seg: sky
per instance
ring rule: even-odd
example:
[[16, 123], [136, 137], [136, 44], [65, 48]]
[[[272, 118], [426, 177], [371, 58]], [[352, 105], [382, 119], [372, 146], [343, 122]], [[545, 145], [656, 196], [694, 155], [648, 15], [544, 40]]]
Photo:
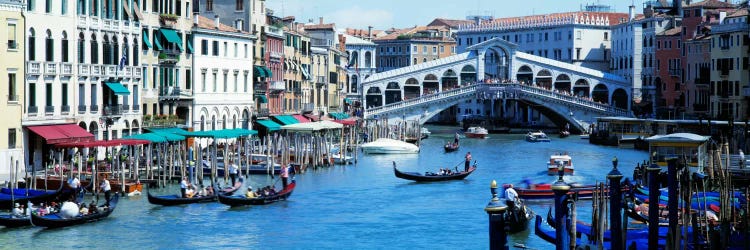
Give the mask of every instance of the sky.
[[394, 28], [412, 27], [416, 25], [425, 25], [438, 17], [454, 19], [464, 19], [468, 15], [490, 15], [496, 17], [507, 17], [549, 13], [579, 11], [583, 5], [594, 3], [604, 4], [612, 6], [615, 11], [627, 13], [629, 4], [634, 3], [637, 13], [641, 12], [643, 0], [266, 0], [267, 6], [273, 10], [276, 17], [295, 16], [297, 22], [307, 23], [311, 18], [316, 24], [322, 16], [325, 23], [335, 23], [337, 29], [350, 28], [366, 29], [370, 25], [379, 30]]

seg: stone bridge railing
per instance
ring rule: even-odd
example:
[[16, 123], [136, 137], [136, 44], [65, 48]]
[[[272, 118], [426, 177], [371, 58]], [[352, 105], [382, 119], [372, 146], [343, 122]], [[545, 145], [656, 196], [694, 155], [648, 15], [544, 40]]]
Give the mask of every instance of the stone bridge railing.
[[562, 94], [552, 91], [538, 88], [517, 83], [503, 83], [491, 84], [479, 83], [473, 85], [423, 96], [409, 100], [393, 103], [379, 107], [368, 108], [365, 112], [365, 118], [371, 118], [373, 116], [391, 112], [397, 110], [423, 105], [452, 98], [466, 96], [473, 96], [482, 91], [499, 91], [512, 92], [521, 97], [519, 94], [525, 94], [533, 97], [557, 101], [578, 106], [606, 116], [630, 116], [631, 112], [627, 110], [614, 107], [608, 104], [604, 104], [585, 99], [579, 97]]

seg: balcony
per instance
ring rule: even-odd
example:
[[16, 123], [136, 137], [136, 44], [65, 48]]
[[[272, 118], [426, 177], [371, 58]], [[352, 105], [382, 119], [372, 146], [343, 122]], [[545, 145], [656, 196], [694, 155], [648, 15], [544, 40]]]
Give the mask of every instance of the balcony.
[[256, 113], [257, 117], [268, 117], [270, 114], [270, 112], [268, 108], [260, 108]]
[[123, 72], [123, 76], [127, 77], [131, 77], [132, 76], [133, 68], [129, 66], [125, 67], [124, 66]]
[[101, 76], [103, 74], [102, 69], [103, 66], [97, 65], [91, 65], [91, 75], [96, 76]]
[[44, 65], [45, 65], [44, 74], [47, 75], [56, 75], [58, 72], [57, 67], [57, 63], [51, 62], [45, 62]]
[[98, 113], [99, 109], [98, 110], [98, 105], [91, 105], [90, 107], [90, 111], [93, 115], [94, 114]]
[[27, 62], [27, 70], [28, 74], [36, 75], [40, 75], [41, 73], [41, 62], [33, 61], [29, 62]]
[[55, 110], [54, 106], [45, 106], [45, 114], [47, 115], [51, 115], [53, 114]]
[[128, 113], [130, 110], [130, 105], [126, 104], [123, 104], [122, 107], [122, 112], [124, 113]]
[[92, 17], [94, 16], [90, 17], [89, 18], [89, 27], [96, 28], [94, 29], [99, 29], [99, 27], [100, 23], [101, 23], [99, 18], [97, 17]]
[[29, 106], [27, 110], [28, 115], [31, 116], [36, 116], [38, 113], [38, 107], [36, 106]]
[[163, 50], [158, 56], [158, 60], [159, 64], [171, 64], [171, 65], [175, 64], [179, 62], [179, 58], [180, 52], [179, 50]]
[[283, 30], [281, 28], [273, 26], [266, 26], [266, 32], [267, 34], [283, 38], [284, 36]]
[[733, 23], [728, 23], [717, 25], [715, 25], [711, 26], [711, 33], [717, 34], [720, 33], [739, 32], [748, 30], [748, 23], [744, 22], [737, 22]]
[[279, 59], [283, 57], [283, 53], [274, 51], [272, 51], [269, 53], [270, 57], [274, 58], [278, 58]]
[[121, 105], [107, 105], [109, 106], [105, 106], [104, 109], [103, 115], [106, 116], [121, 116], [123, 112], [123, 106]]
[[133, 67], [133, 77], [136, 78], [142, 78], [142, 72], [140, 67], [136, 66], [137, 67]]
[[107, 65], [106, 67], [105, 65], [106, 71], [106, 76], [112, 77], [116, 77], [117, 73], [117, 68], [118, 66], [111, 65]]
[[88, 76], [90, 72], [90, 66], [88, 65], [83, 64], [79, 64], [78, 67], [78, 75], [81, 76]]
[[69, 105], [65, 105], [61, 107], [61, 113], [64, 114], [69, 114], [70, 112], [70, 107]]
[[317, 83], [318, 87], [320, 87], [326, 84], [327, 84], [326, 79], [326, 77], [324, 76], [317, 76], [316, 81], [316, 85]]
[[85, 114], [87, 110], [87, 106], [85, 105], [78, 105], [78, 114]]
[[138, 104], [134, 105], [133, 106], [133, 112], [137, 113], [137, 111], [138, 113], [140, 109], [140, 105], [136, 105]]
[[179, 99], [181, 95], [181, 89], [178, 87], [167, 87], [159, 90], [159, 98], [160, 100], [171, 99]]
[[302, 105], [302, 112], [310, 112], [314, 111], [315, 105], [314, 107], [314, 103], [306, 103]]
[[67, 76], [69, 76], [73, 74], [73, 67], [72, 63], [61, 63], [62, 69], [62, 75]]
[[159, 16], [159, 20], [163, 27], [174, 27], [176, 24], [179, 17], [179, 16], [172, 14], [160, 14]]
[[269, 84], [269, 89], [272, 90], [285, 90], [285, 85], [283, 81], [274, 81]]
[[682, 69], [669, 69], [669, 74], [670, 76], [681, 77], [682, 75]]
[[88, 22], [87, 16], [78, 16], [77, 22], [77, 26], [80, 28], [87, 28]]

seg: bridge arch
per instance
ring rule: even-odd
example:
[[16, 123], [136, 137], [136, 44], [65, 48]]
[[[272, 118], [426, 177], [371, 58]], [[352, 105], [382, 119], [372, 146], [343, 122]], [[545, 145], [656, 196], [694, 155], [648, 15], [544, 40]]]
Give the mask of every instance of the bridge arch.
[[627, 92], [624, 89], [620, 88], [616, 88], [612, 93], [611, 100], [613, 101], [611, 102], [612, 106], [623, 109], [628, 109], [629, 104]]
[[433, 74], [429, 74], [424, 77], [423, 84], [423, 93], [426, 94], [433, 94], [439, 92], [440, 86], [437, 76]]
[[378, 107], [383, 106], [382, 100], [383, 102], [382, 93], [379, 87], [369, 87], [367, 91], [366, 98], [365, 100], [368, 107]]
[[552, 74], [549, 70], [545, 69], [541, 69], [536, 75], [536, 85], [545, 89], [552, 89]]
[[517, 71], [516, 76], [517, 81], [528, 84], [532, 83], [534, 79], [534, 74], [530, 66], [526, 65], [522, 65]]
[[605, 84], [601, 83], [600, 83], [596, 85], [595, 86], [593, 90], [592, 89], [591, 97], [594, 101], [602, 103], [609, 103], [609, 92], [608, 88]]
[[458, 87], [458, 76], [454, 70], [453, 69], [449, 69], [445, 71], [444, 71], [441, 78], [441, 92], [444, 91], [453, 89]]
[[484, 65], [479, 66], [483, 68], [483, 75], [479, 75], [478, 77], [482, 78], [487, 78], [503, 80], [510, 78], [509, 66], [511, 63], [511, 52], [514, 48], [508, 48], [506, 44], [500, 44], [486, 48], [483, 52], [484, 54]]
[[385, 92], [385, 104], [387, 105], [393, 103], [402, 101], [401, 93], [401, 89], [399, 83], [397, 82], [389, 82], [386, 87]]
[[467, 64], [462, 67], [460, 75], [460, 80], [462, 85], [468, 85], [472, 83], [476, 82], [476, 69], [473, 65], [469, 65]]
[[589, 82], [585, 79], [578, 79], [575, 83], [573, 87], [573, 91], [574, 95], [581, 97], [590, 97], [590, 87]]
[[571, 81], [570, 77], [566, 74], [559, 74], [556, 78], [554, 84], [554, 89], [561, 92], [571, 92]]

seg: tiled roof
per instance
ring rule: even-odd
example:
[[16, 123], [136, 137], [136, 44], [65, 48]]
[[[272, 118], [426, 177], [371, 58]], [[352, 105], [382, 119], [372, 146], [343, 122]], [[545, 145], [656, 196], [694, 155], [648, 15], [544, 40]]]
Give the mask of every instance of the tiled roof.
[[538, 22], [549, 22], [560, 19], [572, 17], [585, 18], [602, 18], [609, 19], [609, 25], [616, 25], [621, 23], [621, 18], [625, 18], [626, 21], [629, 15], [626, 13], [614, 13], [592, 12], [578, 11], [576, 12], [571, 12], [555, 13], [536, 15], [516, 17], [497, 18], [492, 20], [491, 22], [496, 23], [507, 23], [511, 24], [525, 21]]
[[726, 2], [717, 0], [706, 0], [700, 2], [692, 3], [689, 5], [683, 7], [686, 8], [692, 8], [696, 7], [707, 8], [733, 8], [735, 5], [731, 3]]
[[459, 20], [453, 19], [437, 18], [435, 19], [427, 25], [430, 26], [447, 26], [453, 28], [458, 28], [458, 26], [466, 24], [471, 24], [475, 22], [471, 20]]
[[334, 23], [329, 23], [327, 24], [306, 24], [304, 27], [304, 29], [309, 30], [316, 30], [325, 29], [329, 29], [333, 30], [335, 25]]
[[728, 17], [735, 17], [748, 16], [748, 9], [744, 8], [742, 8], [727, 16]]
[[670, 36], [680, 34], [682, 29], [680, 28], [682, 27], [677, 27], [670, 29], [663, 32], [657, 35], [664, 36]]
[[[198, 21], [198, 27], [204, 29], [217, 29], [215, 25], [215, 20], [208, 18], [203, 16], [197, 15]], [[231, 32], [244, 33], [248, 33], [235, 29], [234, 27], [221, 23], [220, 24], [218, 30], [220, 31]]]
[[[403, 35], [407, 35], [417, 33], [423, 31], [433, 30], [438, 31], [450, 31], [443, 26], [416, 26], [416, 27], [397, 30], [398, 29], [394, 29], [394, 32], [391, 33], [385, 36], [376, 38], [373, 40], [392, 40], [396, 39], [400, 36]], [[436, 39], [438, 38], [437, 36]]]

